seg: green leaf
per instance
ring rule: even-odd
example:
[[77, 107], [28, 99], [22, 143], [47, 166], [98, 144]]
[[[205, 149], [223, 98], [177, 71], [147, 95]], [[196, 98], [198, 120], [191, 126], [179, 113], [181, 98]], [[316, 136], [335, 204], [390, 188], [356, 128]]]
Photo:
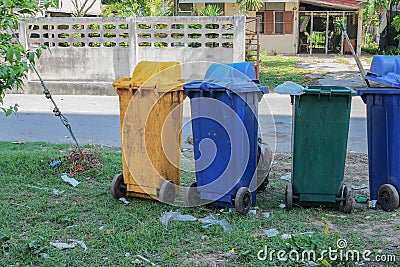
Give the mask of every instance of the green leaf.
[[40, 57], [42, 53], [42, 50], [40, 49], [36, 49], [35, 53], [36, 53], [37, 58], [41, 58]]
[[31, 51], [30, 50], [27, 54], [27, 57], [30, 62], [30, 63], [34, 64], [34, 58], [35, 56], [33, 52]]
[[332, 265], [325, 259], [324, 259], [320, 262], [325, 266], [329, 267]]
[[5, 111], [6, 115], [6, 117], [10, 116], [13, 112], [12, 108], [10, 108]]
[[6, 61], [10, 62], [11, 64], [13, 61], [14, 53], [14, 49], [12, 48], [8, 48], [7, 52], [6, 53]]

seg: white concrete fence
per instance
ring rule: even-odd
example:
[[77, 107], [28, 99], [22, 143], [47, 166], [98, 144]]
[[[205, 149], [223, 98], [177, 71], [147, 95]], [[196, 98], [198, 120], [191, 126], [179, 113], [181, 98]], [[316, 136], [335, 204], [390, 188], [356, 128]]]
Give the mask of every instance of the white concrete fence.
[[[130, 77], [136, 64], [141, 61], [177, 61], [182, 63], [183, 80], [201, 79], [211, 62], [237, 62], [244, 61], [245, 53], [245, 16], [231, 16], [229, 17], [142, 17], [120, 18], [38, 18], [28, 19], [20, 23], [19, 34], [21, 41], [26, 48], [34, 48], [42, 44], [48, 46], [50, 50], [45, 50], [35, 66], [51, 91], [56, 94], [89, 94], [114, 95], [111, 83], [120, 77]], [[41, 93], [42, 89], [35, 73], [29, 73], [28, 82], [25, 88], [25, 93]], [[195, 64], [183, 64], [183, 63], [199, 62]]]

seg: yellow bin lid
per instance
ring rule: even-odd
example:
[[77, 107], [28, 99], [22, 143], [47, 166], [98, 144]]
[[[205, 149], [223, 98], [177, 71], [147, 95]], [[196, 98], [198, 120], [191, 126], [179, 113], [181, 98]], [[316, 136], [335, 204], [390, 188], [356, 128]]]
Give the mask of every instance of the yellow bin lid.
[[149, 90], [155, 90], [159, 92], [175, 91], [179, 90], [183, 90], [182, 86], [183, 84], [181, 77], [181, 70], [179, 62], [160, 62], [142, 61], [137, 64], [134, 70], [131, 78], [122, 78], [116, 81], [112, 84], [115, 90], [123, 88], [129, 89], [130, 88]]

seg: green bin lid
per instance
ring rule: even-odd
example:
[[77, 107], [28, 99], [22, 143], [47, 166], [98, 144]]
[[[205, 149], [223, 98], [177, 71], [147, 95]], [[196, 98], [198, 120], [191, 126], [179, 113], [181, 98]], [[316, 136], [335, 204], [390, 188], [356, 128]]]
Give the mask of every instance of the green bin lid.
[[327, 85], [329, 86], [311, 86], [305, 87], [304, 92], [306, 94], [311, 94], [330, 95], [348, 95], [355, 96], [357, 95], [356, 91], [353, 90], [347, 87], [341, 86], [331, 86]]

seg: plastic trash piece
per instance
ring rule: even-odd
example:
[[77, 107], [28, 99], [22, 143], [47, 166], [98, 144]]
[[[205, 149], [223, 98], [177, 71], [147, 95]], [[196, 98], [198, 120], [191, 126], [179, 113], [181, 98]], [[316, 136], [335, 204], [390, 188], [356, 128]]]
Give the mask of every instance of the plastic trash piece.
[[61, 160], [55, 160], [50, 163], [49, 164], [50, 167], [55, 167], [61, 164]]
[[263, 213], [262, 214], [264, 218], [269, 218], [270, 217], [272, 213], [268, 212], [265, 212]]
[[50, 242], [50, 246], [51, 245], [57, 248], [62, 250], [67, 249], [75, 248], [77, 244], [78, 245], [79, 245], [86, 251], [88, 249], [84, 242], [79, 240], [69, 239], [67, 240], [72, 242], [71, 243], [59, 242]]
[[50, 242], [50, 246], [51, 245], [61, 250], [68, 249], [70, 249], [76, 247], [76, 243], [72, 243], [56, 242]]
[[74, 187], [75, 187], [81, 182], [79, 182], [75, 179], [74, 178], [70, 178], [67, 174], [63, 174], [61, 177], [63, 181], [64, 181], [70, 184]]
[[287, 81], [282, 84], [277, 86], [273, 91], [276, 93], [280, 94], [299, 95], [303, 94], [306, 87], [304, 87], [296, 83], [289, 81]]
[[257, 211], [255, 210], [249, 210], [248, 215], [256, 215], [257, 213]]
[[71, 239], [68, 240], [70, 241], [81, 246], [84, 250], [85, 252], [88, 248], [84, 242], [79, 240]]
[[375, 209], [376, 208], [377, 200], [370, 200], [368, 203], [368, 209]]
[[286, 207], [286, 205], [284, 204], [280, 204], [279, 207], [280, 208], [282, 209]]
[[172, 212], [163, 212], [160, 218], [161, 223], [167, 228], [169, 224], [170, 221], [180, 221], [184, 222], [189, 221], [198, 221], [205, 225], [204, 228], [208, 228], [212, 225], [220, 225], [223, 229], [224, 231], [228, 231], [232, 230], [232, 229], [229, 223], [225, 220], [219, 220], [217, 215], [210, 215], [204, 218], [197, 218], [191, 215], [184, 215], [180, 213], [182, 212], [176, 211], [178, 212], [174, 212], [170, 211]]
[[364, 189], [368, 187], [366, 184], [364, 184], [357, 186], [353, 185], [350, 187], [354, 190], [357, 190]]
[[273, 228], [274, 229], [263, 230], [264, 234], [268, 237], [273, 237], [277, 235], [278, 235], [279, 231], [277, 229]]
[[146, 258], [141, 255], [138, 254], [134, 256], [136, 258], [144, 261], [152, 266], [159, 266], [157, 265], [149, 260], [149, 259]]
[[127, 204], [126, 205], [130, 203], [131, 202], [127, 201], [128, 200], [124, 197], [120, 197], [122, 198], [119, 198], [119, 202], [120, 200], [123, 204]]
[[291, 173], [289, 172], [279, 178], [281, 179], [282, 180], [290, 181], [291, 179]]
[[41, 187], [28, 185], [26, 186], [28, 187], [40, 190], [51, 191], [54, 193], [52, 194], [59, 195], [60, 195], [64, 193], [66, 191], [64, 190], [60, 190], [43, 187]]
[[356, 198], [356, 202], [359, 203], [367, 203], [368, 201], [368, 197], [361, 196], [357, 196]]
[[283, 234], [281, 235], [282, 239], [284, 239], [285, 240], [293, 238], [292, 237], [292, 235], [290, 234]]

